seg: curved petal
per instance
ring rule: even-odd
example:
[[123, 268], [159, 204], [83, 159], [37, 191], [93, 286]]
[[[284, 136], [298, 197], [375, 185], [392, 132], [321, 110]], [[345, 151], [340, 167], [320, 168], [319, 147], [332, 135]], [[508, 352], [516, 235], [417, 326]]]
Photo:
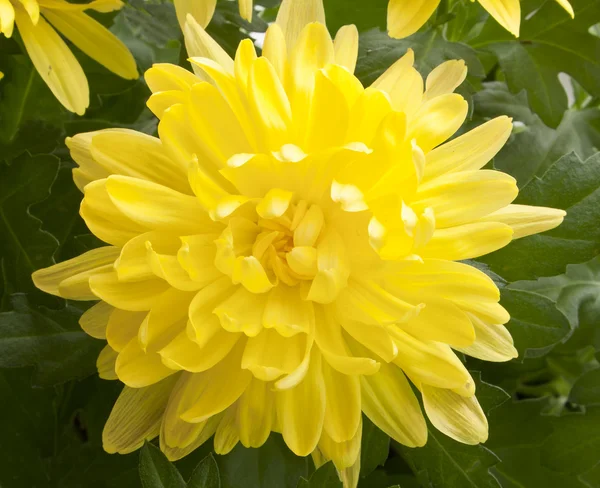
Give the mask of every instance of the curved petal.
[[483, 7], [485, 9], [506, 29], [516, 37], [519, 37], [521, 11], [520, 4], [520, 0], [478, 0]]
[[90, 57], [119, 76], [126, 79], [137, 79], [139, 75], [137, 69], [135, 59], [127, 47], [113, 34], [104, 26], [82, 11], [69, 11], [63, 10], [57, 11], [46, 7], [43, 11], [44, 17], [63, 35]]
[[65, 108], [82, 116], [89, 105], [89, 88], [84, 72], [73, 54], [65, 43], [44, 18], [40, 17], [36, 25], [33, 24], [29, 16], [18, 8], [15, 12], [17, 25], [27, 52], [38, 72], [55, 96]]
[[389, 35], [391, 37], [400, 39], [414, 34], [430, 18], [440, 2], [440, 0], [390, 0], [388, 8], [387, 22]]
[[115, 309], [110, 305], [102, 301], [100, 301], [83, 313], [79, 320], [79, 324], [86, 333], [92, 337], [99, 339], [106, 339], [106, 331], [110, 316]]

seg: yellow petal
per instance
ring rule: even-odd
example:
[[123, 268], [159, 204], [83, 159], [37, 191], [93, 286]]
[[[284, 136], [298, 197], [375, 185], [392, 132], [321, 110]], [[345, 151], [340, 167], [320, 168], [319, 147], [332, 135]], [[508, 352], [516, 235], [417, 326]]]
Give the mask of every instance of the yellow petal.
[[263, 326], [266, 328], [274, 328], [277, 332], [285, 337], [290, 337], [301, 332], [307, 333], [314, 328], [314, 314], [312, 302], [301, 299], [301, 291], [299, 287], [289, 287], [281, 284], [269, 291], [269, 296], [266, 303], [263, 316]]
[[[347, 441], [339, 442], [334, 441], [328, 434], [324, 428], [318, 447], [325, 458], [332, 460], [335, 465], [342, 480], [344, 480], [344, 476], [343, 471], [352, 466], [357, 462], [360, 463], [360, 452], [362, 436], [362, 417], [359, 415], [359, 425], [353, 437]], [[346, 482], [343, 486], [356, 487], [358, 480], [354, 484]]]
[[106, 303], [101, 301], [90, 308], [80, 317], [79, 322], [80, 325], [85, 332], [92, 337], [99, 339], [106, 339], [106, 329], [110, 316], [115, 308]]
[[283, 0], [277, 16], [276, 22], [281, 28], [285, 35], [286, 42], [288, 49], [292, 49], [305, 26], [310, 23], [314, 22], [318, 22], [325, 25], [325, 14], [323, 6], [323, 0]]
[[179, 66], [167, 63], [156, 63], [144, 73], [144, 78], [150, 90], [154, 93], [173, 90], [176, 91], [186, 92], [195, 84], [202, 80], [186, 69]]
[[467, 75], [467, 66], [463, 60], [450, 60], [441, 64], [431, 71], [426, 80], [426, 90], [424, 96], [424, 100], [429, 100], [444, 94], [453, 93], [456, 88], [461, 85]]
[[113, 245], [122, 246], [131, 239], [148, 231], [148, 228], [138, 224], [124, 215], [113, 203], [108, 194], [106, 187], [107, 179], [102, 179], [93, 181], [86, 185], [84, 191], [85, 196], [80, 208], [80, 214], [93, 234], [100, 238], [100, 239]]
[[165, 111], [176, 104], [187, 102], [188, 98], [187, 94], [184, 92], [176, 90], [170, 90], [152, 94], [146, 103], [147, 106], [158, 119], [162, 118]]
[[[233, 74], [234, 68], [234, 64], [233, 60], [223, 49], [204, 29], [190, 14], [186, 18], [185, 25], [182, 29], [184, 33], [185, 43], [189, 57], [199, 57], [206, 58], [215, 62], [224, 69], [226, 73]], [[204, 76], [194, 68], [195, 74], [204, 78]], [[194, 0], [187, 0], [192, 2]]]
[[154, 229], [186, 235], [204, 231], [214, 225], [196, 198], [188, 195], [182, 194], [165, 186], [145, 180], [125, 176], [111, 175], [106, 181], [106, 187], [109, 195], [114, 204], [128, 217], [142, 225]]
[[159, 354], [155, 352], [150, 352], [146, 353], [140, 346], [138, 339], [134, 337], [119, 354], [116, 362], [115, 369], [116, 373], [120, 380], [128, 386], [134, 388], [142, 388], [154, 384], [175, 373], [176, 371], [164, 365]]
[[[470, 346], [475, 341], [475, 331], [467, 315], [449, 301], [436, 297], [426, 297], [422, 296], [421, 298], [425, 303], [425, 307], [421, 309], [418, 315], [407, 322], [399, 323], [398, 327], [407, 332], [418, 339], [426, 341], [432, 340], [445, 343], [455, 347], [461, 347]], [[417, 291], [413, 298], [419, 301], [419, 294]]]
[[128, 241], [123, 247], [119, 257], [114, 266], [120, 281], [139, 281], [154, 278], [154, 274], [148, 258], [146, 244], [147, 242], [151, 242], [155, 246], [166, 252], [176, 252], [180, 241], [176, 236], [153, 231], [141, 234]]
[[[14, 8], [9, 0], [0, 0], [0, 33], [3, 33], [9, 39], [12, 35], [14, 27], [15, 16], [15, 12]], [[2, 77], [4, 76], [2, 73]]]
[[97, 358], [96, 365], [100, 378], [108, 380], [114, 380], [119, 379], [115, 371], [115, 365], [118, 354], [118, 352], [114, 350], [107, 344], [102, 350]]
[[41, 16], [35, 26], [28, 15], [19, 9], [15, 11], [17, 25], [22, 39], [28, 54], [41, 77], [55, 96], [67, 109], [80, 115], [84, 113], [89, 104], [89, 88], [84, 72], [73, 54], [65, 43], [48, 23]]
[[474, 383], [465, 367], [457, 357], [449, 346], [436, 342], [419, 340], [398, 328], [390, 327], [390, 331], [393, 335], [398, 349], [398, 354], [394, 361], [413, 381], [417, 381], [443, 388], [451, 388], [456, 389], [465, 388], [470, 389], [474, 388]]
[[190, 339], [187, 332], [185, 330], [177, 335], [172, 341], [159, 351], [164, 363], [174, 369], [182, 369], [190, 372], [197, 373], [208, 370], [226, 357], [240, 338], [240, 334], [234, 334], [221, 330], [211, 337], [202, 347], [196, 342]]
[[416, 114], [414, 120], [411, 122], [409, 130], [409, 138], [414, 138], [419, 147], [426, 153], [442, 143], [452, 136], [460, 127], [465, 120], [468, 110], [468, 105], [462, 96], [455, 94], [445, 94], [437, 97], [424, 103]]
[[324, 422], [324, 432], [335, 442], [341, 443], [351, 440], [355, 435], [360, 424], [361, 414], [361, 393], [359, 376], [349, 375], [340, 373], [333, 368], [325, 361], [322, 365], [323, 378], [325, 386], [326, 400], [326, 406]]
[[184, 31], [187, 17], [188, 13], [193, 17], [198, 24], [205, 28], [209, 23], [215, 11], [217, 0], [175, 0], [174, 3], [177, 16], [181, 29]]
[[354, 105], [350, 113], [350, 123], [347, 138], [348, 142], [361, 142], [370, 147], [379, 125], [386, 116], [392, 109], [389, 97], [381, 90], [370, 87], [363, 92]]
[[96, 180], [106, 178], [110, 173], [96, 162], [91, 155], [91, 143], [93, 136], [101, 132], [99, 131], [93, 131], [95, 132], [80, 133], [72, 137], [67, 137], [64, 142], [69, 149], [72, 159], [76, 162], [79, 167], [73, 169], [73, 178], [76, 185], [81, 192], [88, 183]]
[[156, 276], [163, 279], [173, 287], [178, 290], [183, 291], [194, 291], [202, 288], [202, 284], [192, 280], [188, 273], [180, 263], [176, 254], [163, 254], [155, 251], [152, 242], [146, 242], [147, 256], [151, 269]]
[[[337, 231], [330, 228], [320, 237], [320, 241], [317, 245], [317, 265], [318, 271], [309, 290], [307, 298], [318, 303], [329, 303], [333, 302], [342, 290], [347, 286], [350, 273], [350, 267], [343, 240]], [[310, 236], [312, 232], [306, 232], [303, 236]], [[305, 242], [310, 242], [310, 239], [301, 239]], [[300, 230], [300, 225], [296, 230]]]
[[250, 71], [248, 83], [248, 97], [251, 109], [257, 122], [262, 130], [262, 143], [267, 150], [276, 150], [289, 141], [288, 131], [291, 125], [292, 114], [289, 100], [275, 70], [266, 58], [259, 58], [254, 63]]
[[107, 265], [113, 264], [117, 258], [119, 253], [119, 249], [111, 246], [106, 246], [88, 251], [81, 255], [71, 259], [37, 271], [32, 274], [32, 279], [36, 287], [43, 291], [61, 297], [59, 287], [64, 280], [86, 273], [88, 278], [95, 270], [103, 268]]
[[334, 40], [335, 63], [346, 68], [350, 73], [354, 73], [358, 56], [359, 38], [358, 30], [355, 25], [347, 25], [340, 28], [337, 33]]
[[197, 447], [213, 435], [219, 423], [221, 415], [217, 415], [204, 422], [194, 424], [183, 421], [180, 417], [182, 411], [189, 407], [184, 396], [186, 384], [194, 377], [194, 374], [184, 372], [179, 374], [179, 378], [172, 391], [163, 418], [160, 430], [160, 442], [161, 450], [172, 460], [178, 459]]
[[236, 446], [240, 439], [239, 435], [239, 431], [236, 420], [237, 416], [237, 406], [235, 403], [225, 411], [218, 425], [214, 438], [214, 447], [215, 453], [222, 455], [226, 455]]
[[250, 292], [240, 286], [233, 294], [222, 302], [214, 309], [214, 313], [219, 317], [222, 327], [229, 332], [242, 332], [251, 337], [255, 337], [263, 329], [262, 320], [264, 307], [266, 303], [267, 295], [263, 294], [257, 295]]
[[40, 8], [39, 3], [35, 0], [20, 0], [21, 5], [23, 6], [29, 17], [33, 25], [37, 25], [39, 21], [40, 15]]
[[490, 13], [495, 20], [516, 37], [519, 37], [520, 19], [521, 15], [520, 0], [478, 0], [481, 5]]
[[271, 431], [273, 418], [275, 394], [271, 391], [268, 383], [255, 379], [253, 379], [249, 386], [237, 402], [237, 422], [240, 440], [245, 447], [260, 447], [267, 439]]
[[264, 38], [262, 55], [269, 60], [281, 80], [284, 80], [284, 75], [286, 66], [287, 54], [287, 48], [284, 34], [280, 26], [276, 24], [271, 24], [267, 30]]
[[425, 445], [427, 438], [427, 427], [418, 402], [405, 376], [398, 366], [382, 363], [379, 372], [374, 375], [361, 377], [362, 399], [362, 408], [367, 417], [379, 428], [396, 441], [410, 447], [419, 447]]
[[436, 228], [447, 228], [475, 221], [488, 214], [506, 206], [512, 202], [518, 194], [516, 180], [507, 174], [491, 170], [478, 170], [480, 171], [455, 172], [444, 175], [420, 186], [415, 197], [415, 201], [410, 205], [418, 212], [430, 207], [434, 211]]
[[335, 319], [330, 311], [318, 305], [315, 309], [316, 315], [315, 340], [323, 356], [331, 366], [341, 373], [350, 375], [373, 374], [377, 372], [379, 368], [379, 363], [368, 357], [355, 357], [350, 350], [342, 333], [342, 328], [339, 322]]
[[84, 11], [90, 9], [95, 10], [99, 12], [106, 13], [121, 9], [124, 5], [121, 0], [94, 0], [88, 3], [82, 4], [78, 4], [70, 3], [64, 0], [36, 0], [39, 4], [42, 7], [65, 11]]
[[424, 179], [429, 180], [448, 172], [478, 170], [490, 161], [506, 143], [512, 131], [512, 119], [502, 116], [491, 120], [445, 144], [438, 147], [427, 154]]
[[184, 169], [166, 155], [161, 140], [133, 130], [119, 129], [120, 130], [100, 131], [93, 135], [90, 146], [90, 152], [93, 159], [110, 174], [114, 174], [144, 179], [163, 185], [187, 194], [191, 193], [190, 187], [187, 180], [187, 165]]
[[[227, 357], [212, 368], [206, 372], [195, 374], [185, 387], [188, 394], [195, 398], [191, 407], [182, 413], [181, 418], [185, 421], [194, 423], [203, 421], [225, 410], [238, 399], [248, 386], [252, 378], [252, 374], [248, 371], [240, 368], [240, 361], [244, 346], [244, 342], [240, 340]], [[227, 388], [222, 387], [227, 383]]]
[[195, 296], [195, 292], [188, 292], [170, 288], [155, 300], [147, 316], [139, 329], [138, 338], [141, 347], [148, 352], [156, 352], [174, 339], [178, 332], [184, 330], [188, 319], [188, 309], [192, 300]]
[[249, 22], [253, 21], [252, 20], [253, 10], [253, 0], [238, 0], [239, 2], [239, 8], [240, 16], [245, 20]]
[[198, 235], [181, 237], [182, 245], [177, 254], [179, 262], [186, 271], [192, 280], [196, 281], [204, 286], [215, 281], [221, 274], [214, 265], [216, 251], [214, 243], [218, 236], [217, 234], [202, 234]]
[[303, 381], [294, 388], [276, 392], [276, 400], [277, 414], [283, 437], [289, 448], [298, 456], [306, 456], [314, 450], [321, 436], [325, 414], [326, 404], [325, 386], [321, 370], [321, 357], [317, 349], [312, 349], [310, 366], [307, 374]]
[[567, 11], [572, 18], [574, 18], [574, 12], [573, 8], [569, 2], [568, 0], [556, 0], [559, 5]]
[[514, 230], [513, 239], [517, 239], [531, 235], [541, 233], [559, 226], [563, 222], [566, 212], [559, 209], [512, 204], [507, 206], [480, 219], [479, 222], [499, 222], [510, 226]]
[[103, 447], [106, 452], [126, 454], [134, 451], [143, 445], [144, 441], [153, 439], [158, 434], [163, 414], [171, 391], [177, 377], [171, 377], [151, 386], [143, 388], [130, 388], [125, 386], [114, 406], [104, 428], [102, 436]]
[[114, 350], [119, 351], [123, 350], [134, 337], [137, 337], [139, 329], [147, 314], [146, 312], [132, 312], [118, 309], [114, 309], [109, 318], [107, 326], [106, 337], [109, 344]]
[[44, 9], [43, 13], [45, 18], [63, 35], [86, 54], [109, 70], [126, 79], [136, 79], [139, 77], [134, 57], [125, 45], [105, 27], [82, 11], [54, 11], [50, 9]]
[[436, 230], [430, 242], [418, 252], [424, 258], [439, 258], [449, 260], [461, 260], [475, 258], [492, 252], [505, 246], [511, 241], [513, 232], [508, 225], [492, 222], [483, 222], [479, 223], [472, 223], [445, 229]]
[[422, 390], [424, 407], [429, 419], [436, 428], [453, 439], [465, 444], [473, 445], [485, 442], [488, 437], [488, 422], [475, 396], [465, 397], [457, 394], [450, 390], [423, 385]]
[[342, 325], [345, 331], [358, 342], [374, 353], [380, 358], [387, 362], [392, 361], [398, 353], [396, 345], [386, 328], [380, 325], [367, 324], [352, 320], [343, 320]]
[[306, 347], [308, 339], [305, 334], [298, 334], [290, 338], [283, 337], [276, 330], [266, 329], [255, 337], [249, 338], [242, 358], [241, 367], [252, 372], [255, 377], [263, 381], [273, 381], [285, 374], [290, 374], [299, 367], [305, 357]]
[[432, 15], [439, 4], [440, 0], [390, 0], [388, 8], [387, 22], [389, 35], [391, 37], [400, 39], [414, 34]]
[[156, 299], [170, 287], [165, 281], [158, 279], [152, 279], [144, 281], [134, 282], [120, 282], [116, 272], [100, 274], [99, 275], [91, 276], [89, 285], [94, 294], [111, 305], [124, 310], [135, 311], [145, 311], [149, 310]]
[[469, 314], [475, 330], [476, 336], [474, 343], [466, 347], [459, 348], [457, 349], [468, 355], [485, 361], [498, 362], [504, 362], [518, 357], [518, 353], [514, 345], [512, 337], [510, 333], [505, 326], [484, 321], [472, 314]]

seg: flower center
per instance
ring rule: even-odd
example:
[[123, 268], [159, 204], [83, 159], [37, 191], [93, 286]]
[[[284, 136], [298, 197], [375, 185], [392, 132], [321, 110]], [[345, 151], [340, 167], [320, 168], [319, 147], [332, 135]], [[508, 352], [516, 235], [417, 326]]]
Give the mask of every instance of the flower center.
[[220, 270], [231, 277], [233, 282], [242, 284], [251, 291], [261, 293], [280, 283], [291, 286], [314, 279], [318, 272], [318, 254], [317, 247], [324, 228], [324, 217], [321, 208], [304, 200], [293, 202], [290, 194], [284, 199], [279, 197], [267, 196], [256, 206], [256, 216], [234, 217], [230, 219], [227, 227], [216, 241], [217, 251], [215, 263]]

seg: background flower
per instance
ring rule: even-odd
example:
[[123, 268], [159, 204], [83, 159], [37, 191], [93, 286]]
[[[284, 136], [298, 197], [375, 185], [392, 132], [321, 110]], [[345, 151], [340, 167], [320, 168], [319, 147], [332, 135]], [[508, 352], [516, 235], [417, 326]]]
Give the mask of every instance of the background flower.
[[7, 37], [12, 37], [15, 22], [25, 48], [39, 74], [63, 106], [72, 112], [82, 115], [89, 105], [89, 90], [86, 77], [78, 61], [55, 29], [90, 57], [121, 77], [134, 80], [138, 76], [135, 60], [125, 45], [104, 26], [85, 13], [86, 9], [101, 12], [110, 12], [121, 8], [124, 4], [119, 0], [96, 0], [86, 4], [72, 4], [62, 0], [33, 0], [25, 2], [4, 0], [0, 5], [0, 32]]
[[[433, 14], [440, 3], [440, 0], [390, 0], [388, 10], [388, 28], [390, 37], [401, 38], [410, 36], [420, 29]], [[520, 0], [478, 0], [481, 5], [506, 29], [515, 36], [519, 36], [521, 17], [521, 11]], [[568, 0], [556, 0], [573, 18], [574, 11]]]

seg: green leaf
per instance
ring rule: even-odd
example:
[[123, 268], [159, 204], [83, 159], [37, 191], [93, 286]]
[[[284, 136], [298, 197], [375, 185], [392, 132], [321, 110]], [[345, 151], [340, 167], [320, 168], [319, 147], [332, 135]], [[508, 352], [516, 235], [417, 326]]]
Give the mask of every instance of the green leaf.
[[355, 24], [360, 32], [375, 28], [386, 31], [387, 27], [387, 14], [388, 0], [370, 0], [366, 2], [363, 0], [328, 0], [324, 2], [327, 25], [331, 32], [335, 34], [343, 25]]
[[361, 477], [365, 477], [375, 470], [379, 466], [384, 465], [387, 459], [389, 454], [390, 438], [376, 426], [365, 416], [363, 416], [363, 428], [361, 446]]
[[58, 244], [54, 237], [40, 228], [40, 221], [31, 215], [29, 211], [32, 204], [42, 201], [49, 195], [50, 187], [55, 179], [58, 169], [58, 159], [51, 156], [31, 156], [24, 154], [9, 165], [0, 162], [0, 236], [0, 253], [4, 279], [4, 283], [0, 282], [0, 296], [2, 296], [2, 305], [6, 306], [8, 295], [17, 291], [28, 291], [35, 292], [30, 276], [32, 272], [42, 267], [52, 264], [52, 256]]
[[569, 396], [569, 401], [577, 404], [589, 406], [594, 405], [600, 405], [600, 369], [595, 369], [585, 373], [577, 380], [573, 386]]
[[501, 458], [501, 462], [491, 469], [500, 482], [503, 488], [529, 488], [547, 486], [558, 486], [568, 488], [583, 488], [584, 486], [576, 477], [555, 473], [543, 466], [541, 462], [541, 446], [553, 432], [553, 418], [542, 414], [548, 403], [546, 398], [533, 400], [508, 402], [492, 412], [489, 418], [490, 428], [490, 435], [487, 445]]
[[165, 456], [157, 447], [150, 443], [146, 442], [140, 451], [139, 472], [143, 488], [185, 488], [186, 484], [177, 469]]
[[95, 360], [102, 346], [102, 342], [94, 339], [83, 332], [77, 324], [82, 311], [68, 305], [61, 310], [39, 309], [32, 308], [24, 296], [16, 295], [13, 299], [14, 311], [0, 313], [0, 368], [15, 368], [29, 366], [36, 366], [35, 383], [39, 385], [51, 385], [61, 383], [74, 378], [81, 378], [96, 372]]
[[541, 453], [542, 464], [551, 470], [571, 474], [582, 474], [597, 465], [600, 461], [598, 454], [600, 450], [600, 407], [589, 407], [584, 414], [569, 414], [555, 420], [555, 432], [545, 440]]
[[490, 19], [479, 36], [470, 44], [474, 47], [492, 51], [497, 57], [512, 93], [518, 93], [523, 89], [527, 91], [530, 105], [546, 124], [552, 127], [557, 127], [568, 107], [566, 94], [558, 79], [558, 74], [564, 72], [576, 79], [592, 96], [600, 96], [600, 58], [596, 55], [600, 49], [600, 39], [588, 32], [590, 27], [600, 21], [600, 0], [571, 0], [576, 15], [574, 21], [554, 2], [546, 2], [537, 12], [529, 3], [523, 6], [523, 18], [520, 38], [516, 40], [499, 26], [494, 19]]
[[459, 443], [447, 437], [430, 427], [428, 441], [425, 447], [412, 449], [394, 443], [399, 452], [417, 476], [421, 485], [434, 488], [501, 488], [498, 482], [488, 469], [498, 463], [500, 459], [483, 445], [470, 446]]
[[367, 86], [377, 79], [385, 70], [406, 53], [408, 48], [412, 48], [415, 52], [415, 65], [422, 75], [426, 76], [434, 68], [445, 61], [453, 59], [464, 59], [469, 69], [469, 76], [482, 79], [485, 73], [476, 52], [468, 45], [445, 40], [439, 31], [433, 29], [416, 34], [407, 39], [399, 40], [389, 38], [385, 33], [373, 30], [360, 35], [359, 54], [356, 76]]
[[298, 483], [297, 488], [342, 488], [342, 483], [339, 478], [335, 467], [332, 462], [328, 462], [313, 473], [309, 480], [302, 477]]
[[561, 312], [557, 310], [553, 301], [547, 297], [509, 285], [501, 290], [501, 303], [510, 314], [511, 318], [507, 326], [513, 338], [520, 357], [530, 358], [542, 356], [547, 353], [559, 342], [567, 337], [571, 330], [568, 320]]
[[481, 379], [481, 373], [478, 371], [470, 371], [476, 385], [476, 396], [482, 408], [486, 414], [504, 404], [511, 396], [501, 388], [486, 382]]
[[517, 240], [504, 248], [480, 259], [490, 265], [491, 269], [509, 281], [537, 278], [541, 276], [553, 276], [563, 272], [568, 264], [585, 262], [600, 253], [600, 227], [598, 223], [600, 216], [600, 152], [583, 163], [574, 153], [563, 156], [540, 177], [536, 177], [522, 189], [516, 203], [552, 207], [567, 210], [567, 215], [563, 223], [557, 228], [540, 235], [536, 235]]
[[556, 303], [556, 307], [566, 316], [575, 332], [573, 337], [569, 340], [569, 344], [573, 350], [579, 349], [588, 346], [593, 346], [596, 350], [600, 350], [600, 332], [597, 325], [600, 320], [600, 256], [586, 263], [580, 264], [572, 264], [568, 266], [565, 274], [552, 277], [541, 278], [536, 281], [524, 281], [513, 283], [511, 287], [527, 290], [547, 297]]
[[502, 115], [508, 115], [514, 119], [515, 127], [509, 140], [494, 160], [494, 167], [511, 175], [517, 179], [519, 187], [523, 187], [537, 175], [541, 175], [559, 159], [567, 153], [574, 151], [583, 159], [587, 159], [596, 153], [600, 143], [600, 110], [596, 108], [589, 108], [582, 110], [568, 110], [557, 130], [545, 125], [536, 114], [531, 111], [527, 104], [526, 91], [515, 94], [509, 92], [504, 82], [484, 83], [484, 89], [474, 95], [475, 114], [479, 119], [477, 125], [488, 119]]
[[297, 482], [301, 476], [307, 478], [312, 461], [308, 458], [299, 458], [288, 449], [280, 434], [272, 433], [267, 441], [259, 448], [244, 448], [240, 443], [227, 456], [218, 456], [216, 460], [219, 466], [222, 488], [262, 488], [266, 487], [289, 488], [296, 488]]
[[187, 488], [221, 488], [219, 469], [212, 452], [199, 463], [193, 472], [190, 479], [187, 484]]

